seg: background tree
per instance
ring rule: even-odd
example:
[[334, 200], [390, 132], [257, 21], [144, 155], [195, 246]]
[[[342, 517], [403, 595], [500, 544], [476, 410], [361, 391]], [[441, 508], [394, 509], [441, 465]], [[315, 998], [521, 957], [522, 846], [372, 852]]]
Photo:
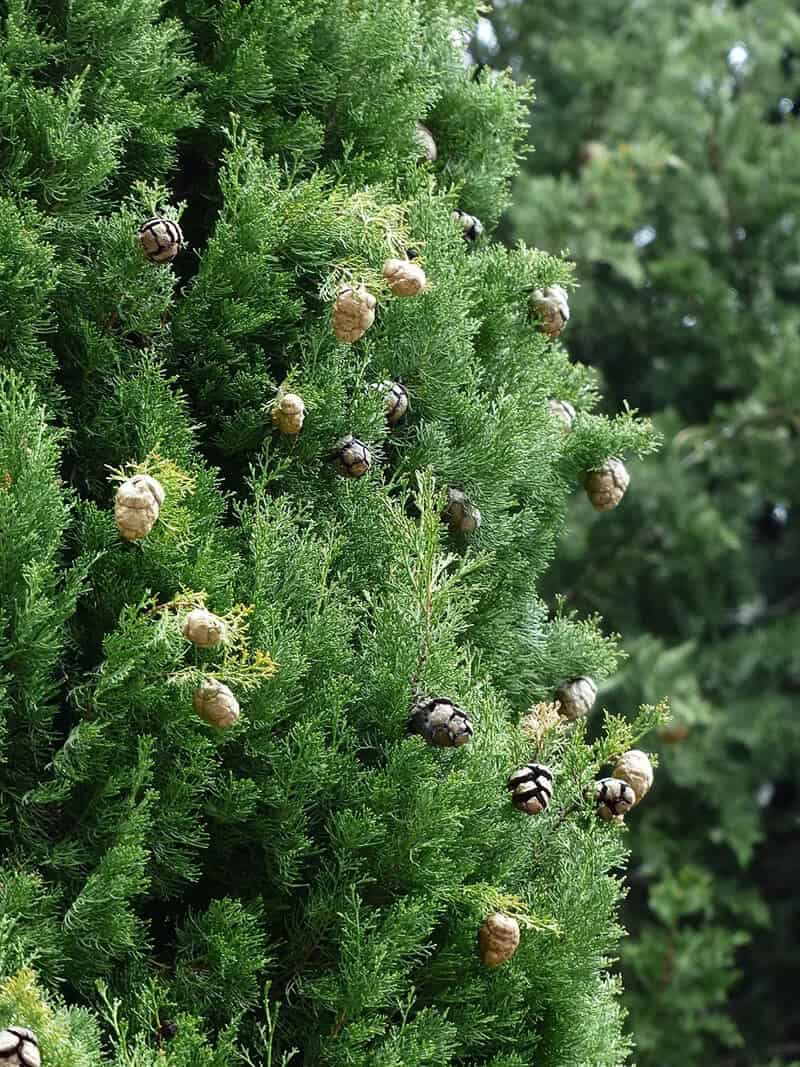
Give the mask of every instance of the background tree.
[[[454, 1064], [615, 1067], [628, 1056], [616, 979], [609, 977], [626, 849], [620, 826], [600, 822], [582, 793], [607, 761], [663, 716], [646, 708], [635, 725], [613, 717], [596, 743], [547, 723], [544, 703], [566, 676], [612, 676], [620, 655], [597, 621], [548, 610], [538, 591], [576, 482], [609, 456], [647, 453], [654, 434], [629, 414], [595, 415], [595, 378], [536, 328], [528, 298], [540, 286], [572, 283], [572, 268], [558, 256], [466, 239], [455, 208], [479, 216], [488, 234], [505, 208], [525, 125], [525, 92], [506, 75], [477, 74], [465, 64], [464, 37], [475, 19], [471, 4], [438, 2], [72, 0], [68, 5], [11, 0], [0, 5], [0, 611], [3, 723], [0, 775], [0, 1023], [36, 1030], [47, 1067], [266, 1064], [396, 1067]], [[474, 741], [439, 751], [408, 732], [410, 708], [419, 694], [447, 695], [474, 717]], [[505, 777], [533, 756], [534, 751], [556, 771], [556, 794], [547, 813], [528, 819], [510, 806]], [[364, 284], [378, 301], [376, 323], [353, 345], [333, 333], [330, 307], [340, 287]], [[495, 909], [516, 915], [524, 931], [515, 958], [494, 971], [479, 962], [476, 931]], [[425, 295], [398, 300], [382, 274], [384, 260], [414, 251], [430, 282]], [[154, 215], [146, 233], [174, 241], [179, 221], [189, 246], [171, 265], [148, 262], [135, 234]], [[448, 488], [458, 488], [482, 514], [479, 530], [451, 530], [441, 521]], [[372, 468], [360, 479], [343, 478], [334, 461], [349, 433], [371, 450]], [[214, 612], [225, 640], [207, 649], [185, 639], [191, 610]], [[398, 425], [387, 423], [382, 383], [404, 381], [412, 407]], [[307, 417], [299, 435], [280, 431], [285, 391], [301, 395]], [[421, 163], [415, 125], [422, 117], [434, 133], [439, 159]], [[129, 542], [115, 525], [115, 489], [134, 475], [118, 526], [149, 532]], [[548, 410], [554, 396], [580, 409], [572, 434]], [[200, 717], [235, 719], [234, 697], [242, 713], [230, 728], [214, 730]]]
[[796, 521], [800, 366], [800, 233], [795, 180], [800, 138], [800, 22], [793, 4], [764, 0], [741, 3], [607, 0], [599, 3], [501, 5], [479, 39], [482, 60], [537, 79], [533, 134], [537, 147], [517, 185], [507, 233], [575, 256], [580, 282], [567, 337], [575, 357], [601, 371], [608, 404], [629, 403], [656, 417], [668, 445], [640, 471], [615, 523], [602, 522], [578, 507], [546, 588], [565, 592], [569, 606], [602, 613], [625, 637], [631, 658], [600, 695], [616, 707], [633, 707], [650, 692], [669, 692], [677, 721], [660, 735], [661, 768], [650, 806], [633, 826], [633, 886], [623, 917], [635, 935], [623, 945], [623, 969], [640, 1064], [664, 1067], [707, 1059], [728, 1065], [787, 1063], [800, 1055], [800, 1019], [792, 996], [787, 932], [798, 927], [792, 870], [797, 868], [798, 764], [800, 733], [797, 726], [800, 542]]

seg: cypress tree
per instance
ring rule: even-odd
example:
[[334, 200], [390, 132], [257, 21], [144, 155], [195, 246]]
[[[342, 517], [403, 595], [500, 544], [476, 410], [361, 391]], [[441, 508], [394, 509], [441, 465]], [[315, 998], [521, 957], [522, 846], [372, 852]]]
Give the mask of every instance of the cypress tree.
[[[624, 826], [599, 820], [584, 793], [608, 762], [665, 717], [661, 706], [605, 717], [596, 737], [548, 718], [555, 687], [574, 676], [611, 677], [622, 653], [595, 615], [576, 616], [539, 592], [576, 484], [610, 457], [644, 456], [656, 435], [630, 412], [599, 414], [596, 375], [540, 330], [529, 299], [538, 288], [574, 285], [572, 266], [561, 256], [492, 240], [525, 139], [528, 87], [469, 66], [463, 48], [475, 11], [458, 1], [202, 0], [8, 0], [0, 6], [0, 604], [2, 715], [0, 742], [0, 1023], [33, 1029], [47, 1067], [257, 1064], [412, 1066], [459, 1064], [616, 1067], [628, 1054], [614, 960], [626, 849]], [[467, 744], [438, 749], [408, 727], [421, 697], [445, 698], [466, 711], [475, 734]], [[535, 757], [554, 771], [554, 796], [547, 810], [529, 819], [509, 802], [506, 777]], [[353, 344], [334, 335], [331, 310], [343, 288], [373, 295], [376, 322]], [[520, 948], [500, 968], [482, 964], [477, 930], [496, 911], [520, 924]], [[385, 260], [408, 257], [428, 275], [422, 295], [398, 298], [382, 274]], [[301, 397], [306, 417], [299, 432], [283, 432], [276, 414], [287, 392]], [[384, 383], [402, 383], [411, 408], [394, 422], [386, 420]], [[362, 478], [340, 442], [352, 435], [372, 457]], [[552, 398], [578, 409], [571, 434], [549, 410]], [[420, 160], [419, 121], [435, 138], [437, 160]]]

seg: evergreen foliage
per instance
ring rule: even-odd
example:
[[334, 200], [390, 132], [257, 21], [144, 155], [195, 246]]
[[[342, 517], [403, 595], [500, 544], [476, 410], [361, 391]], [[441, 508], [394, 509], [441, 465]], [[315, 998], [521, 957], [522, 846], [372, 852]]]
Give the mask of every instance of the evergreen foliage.
[[582, 283], [573, 300], [568, 340], [576, 356], [599, 369], [612, 407], [624, 398], [655, 417], [669, 444], [641, 469], [613, 524], [580, 511], [545, 588], [562, 590], [570, 608], [601, 612], [623, 635], [632, 656], [601, 696], [621, 707], [669, 692], [676, 721], [661, 734], [657, 783], [633, 830], [632, 891], [623, 916], [635, 935], [623, 945], [623, 970], [641, 1067], [668, 1067], [706, 1060], [732, 1067], [787, 1063], [796, 1057], [798, 1032], [787, 937], [798, 919], [794, 883], [800, 742], [796, 721], [798, 614], [797, 470], [800, 243], [795, 177], [799, 144], [800, 22], [795, 6], [781, 1], [608, 3], [562, 3], [542, 17], [541, 5], [504, 5], [493, 19], [497, 40], [489, 61], [536, 77], [535, 152], [516, 188], [511, 229], [548, 250], [570, 249]]
[[[0, 1022], [35, 1029], [47, 1067], [258, 1064], [400, 1067], [453, 1064], [617, 1067], [629, 1054], [613, 961], [626, 851], [622, 828], [597, 821], [582, 792], [610, 759], [666, 717], [662, 706], [644, 707], [635, 719], [609, 715], [597, 740], [551, 728], [537, 748], [560, 777], [549, 812], [527, 820], [509, 806], [504, 778], [532, 755], [520, 718], [567, 676], [612, 676], [622, 655], [594, 614], [581, 619], [539, 597], [575, 483], [610, 455], [641, 456], [654, 448], [654, 431], [631, 413], [596, 415], [596, 377], [536, 329], [527, 310], [531, 290], [574, 281], [562, 257], [483, 240], [470, 248], [449, 216], [458, 206], [494, 226], [506, 204], [526, 125], [527, 88], [467, 66], [463, 43], [476, 15], [471, 4], [433, 0], [319, 1], [6, 0], [0, 30], [0, 615], [3, 704], [0, 774]], [[435, 750], [407, 732], [409, 709], [419, 692], [447, 694], [474, 714], [477, 738], [462, 750]], [[114, 489], [130, 474], [152, 475], [166, 490], [158, 521], [143, 541], [123, 542], [113, 524]], [[357, 346], [338, 343], [330, 327], [330, 303], [340, 281], [365, 282], [380, 300], [377, 323]], [[489, 910], [517, 915], [524, 937], [515, 958], [496, 972], [479, 964], [475, 935]], [[192, 712], [192, 691], [207, 674], [230, 686], [243, 705], [238, 725], [214, 732]], [[180, 222], [190, 247], [170, 267], [148, 263], [135, 237], [141, 222], [155, 214]], [[384, 259], [414, 248], [431, 281], [425, 296], [397, 301], [380, 277]], [[181, 636], [182, 618], [200, 604], [224, 618], [229, 637], [221, 647], [197, 650]], [[329, 457], [345, 432], [365, 440], [377, 462], [360, 481], [338, 478]], [[479, 532], [451, 535], [441, 515], [448, 485], [462, 488], [483, 513]], [[280, 386], [302, 394], [308, 417], [299, 437], [280, 437], [269, 415]], [[413, 410], [390, 433], [375, 382], [403, 379]], [[423, 119], [438, 140], [439, 162], [420, 165], [413, 130]], [[547, 411], [549, 397], [569, 399], [581, 412], [570, 436]]]

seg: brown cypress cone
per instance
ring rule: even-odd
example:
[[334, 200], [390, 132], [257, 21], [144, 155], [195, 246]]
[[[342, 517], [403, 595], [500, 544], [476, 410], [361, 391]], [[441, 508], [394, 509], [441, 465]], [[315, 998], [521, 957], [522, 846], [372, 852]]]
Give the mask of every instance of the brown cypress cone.
[[418, 161], [419, 163], [430, 162], [435, 162], [438, 156], [438, 152], [435, 140], [430, 130], [422, 122], [417, 122], [415, 128], [415, 140], [421, 151]]
[[513, 956], [520, 943], [520, 930], [519, 925], [515, 919], [500, 912], [495, 912], [486, 919], [479, 929], [479, 941], [481, 960], [487, 967], [498, 967]]
[[602, 511], [612, 510], [620, 503], [630, 483], [630, 476], [623, 462], [615, 458], [610, 458], [599, 468], [587, 473], [584, 484], [588, 496], [595, 510]]
[[451, 213], [451, 218], [461, 229], [465, 240], [471, 242], [475, 242], [483, 233], [484, 226], [478, 218], [460, 210], [456, 210]]
[[480, 510], [470, 502], [462, 490], [454, 488], [448, 488], [448, 503], [443, 513], [443, 517], [448, 523], [452, 531], [459, 533], [470, 533], [480, 528], [482, 520]]
[[183, 623], [182, 632], [185, 638], [196, 646], [203, 648], [213, 647], [225, 639], [227, 629], [223, 620], [204, 608], [196, 608], [189, 613]]
[[383, 276], [386, 280], [393, 294], [398, 297], [410, 297], [418, 295], [424, 291], [427, 280], [424, 270], [417, 264], [408, 260], [393, 258], [385, 262], [383, 268]]
[[386, 418], [390, 425], [394, 426], [407, 414], [410, 404], [408, 391], [401, 381], [386, 381], [377, 386], [383, 393], [384, 407]]
[[635, 796], [635, 803], [639, 803], [649, 791], [653, 783], [654, 777], [654, 772], [652, 764], [646, 753], [636, 748], [625, 752], [619, 759], [613, 769], [613, 777], [627, 783], [633, 791]]

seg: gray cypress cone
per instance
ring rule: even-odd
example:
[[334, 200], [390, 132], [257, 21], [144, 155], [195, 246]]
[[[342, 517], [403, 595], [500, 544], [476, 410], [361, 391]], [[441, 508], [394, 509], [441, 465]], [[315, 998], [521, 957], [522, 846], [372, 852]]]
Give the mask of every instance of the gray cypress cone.
[[458, 747], [468, 742], [474, 734], [473, 725], [467, 713], [452, 701], [444, 697], [423, 697], [417, 702], [412, 711], [411, 722], [411, 730], [420, 734], [430, 743], [437, 747]]
[[40, 1067], [41, 1060], [37, 1037], [32, 1031], [24, 1027], [14, 1025], [0, 1031], [0, 1067]]
[[544, 811], [548, 806], [553, 794], [553, 775], [551, 770], [542, 764], [530, 763], [516, 771], [510, 776], [507, 782], [507, 787], [512, 793], [512, 804], [519, 810], [527, 814], [534, 815]]

